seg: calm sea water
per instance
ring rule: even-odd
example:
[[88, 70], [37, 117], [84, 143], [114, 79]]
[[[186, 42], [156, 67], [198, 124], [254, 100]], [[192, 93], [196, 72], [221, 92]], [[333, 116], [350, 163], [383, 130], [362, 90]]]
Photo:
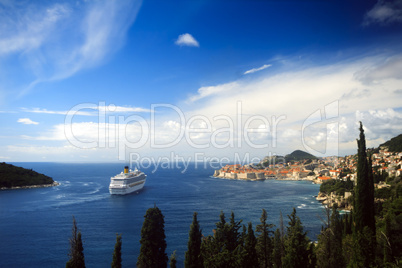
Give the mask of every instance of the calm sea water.
[[168, 257], [176, 249], [179, 267], [183, 265], [184, 254], [187, 248], [188, 233], [192, 218], [193, 212], [197, 211], [201, 227], [204, 235], [210, 235], [222, 210], [229, 219], [232, 210], [235, 214], [235, 218], [246, 224], [251, 221], [254, 227], [259, 223], [262, 207], [268, 211], [268, 221], [278, 226], [280, 212], [282, 212], [286, 226], [288, 221], [287, 215], [295, 208], [311, 240], [315, 240], [321, 228], [322, 223], [320, 219], [323, 213], [321, 204], [314, 199], [320, 187], [309, 182], [267, 180], [254, 182], [229, 180], [212, 178], [213, 169], [208, 166], [192, 164], [186, 172], [182, 173], [183, 169], [158, 169], [156, 173], [151, 173], [152, 167], [144, 171], [148, 176], [145, 187], [141, 192], [124, 196], [110, 196], [108, 190], [110, 177], [122, 171], [124, 164], [14, 163], [16, 165], [32, 169], [50, 176], [62, 184], [59, 187], [0, 191], [0, 267], [64, 267], [68, 259], [69, 241], [73, 214], [83, 237], [85, 258], [87, 267], [110, 267], [115, 242], [116, 232], [123, 235], [122, 255], [124, 267], [134, 267], [140, 250], [140, 232], [146, 210], [156, 204], [165, 216], [165, 229]]

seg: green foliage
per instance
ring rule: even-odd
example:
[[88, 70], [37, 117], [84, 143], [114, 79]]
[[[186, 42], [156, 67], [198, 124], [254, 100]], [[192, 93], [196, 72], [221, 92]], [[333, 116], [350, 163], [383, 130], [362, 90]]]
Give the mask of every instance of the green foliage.
[[191, 223], [189, 234], [188, 249], [185, 254], [185, 267], [198, 268], [203, 267], [203, 263], [201, 253], [201, 244], [202, 234], [199, 223], [197, 217], [197, 212], [195, 212], [194, 211], [192, 225]]
[[308, 159], [316, 159], [318, 158], [313, 155], [308, 153], [300, 150], [296, 150], [292, 152], [292, 153], [285, 156], [286, 162], [295, 161], [305, 160]]
[[242, 263], [242, 267], [255, 268], [259, 267], [259, 265], [257, 253], [256, 249], [257, 241], [256, 237], [255, 237], [251, 222], [250, 221], [248, 225], [247, 234], [245, 235], [244, 248], [245, 252]]
[[241, 221], [235, 221], [234, 217], [234, 213], [232, 211], [230, 223], [227, 223], [223, 212], [221, 212], [220, 217], [220, 221], [216, 223], [216, 229], [213, 236], [209, 236], [204, 239], [201, 246], [201, 250], [204, 263], [204, 267], [240, 267], [242, 260], [242, 240], [239, 232]]
[[174, 251], [171, 256], [170, 258], [169, 267], [172, 268], [176, 268], [177, 262], [176, 251]]
[[274, 268], [278, 268], [282, 267], [282, 258], [284, 255], [284, 247], [281, 233], [279, 229], [277, 229], [274, 234], [274, 245], [272, 257], [273, 266]]
[[374, 183], [379, 183], [381, 181], [386, 181], [389, 176], [387, 172], [383, 171], [381, 172], [376, 172], [372, 175], [374, 175]]
[[156, 207], [148, 209], [144, 217], [145, 219], [141, 231], [141, 235], [140, 244], [141, 242], [140, 254], [138, 258], [137, 265], [139, 267], [167, 267], [168, 258], [165, 252], [167, 245], [165, 240], [164, 223], [164, 217], [162, 213], [159, 208], [155, 206]]
[[362, 123], [360, 121], [360, 139], [357, 140], [358, 148], [357, 173], [357, 183], [355, 190], [354, 210], [353, 214], [354, 218], [354, 225], [353, 238], [356, 245], [354, 248], [354, 252], [352, 260], [353, 265], [368, 267], [374, 264], [375, 258], [375, 227], [375, 220], [374, 215], [375, 211], [374, 206], [374, 187], [371, 157], [367, 158], [366, 149], [365, 137]]
[[296, 210], [294, 207], [292, 214], [288, 215], [289, 219], [289, 225], [287, 228], [287, 233], [284, 242], [285, 254], [282, 259], [282, 263], [283, 267], [287, 268], [300, 267], [315, 267], [315, 263], [310, 263], [310, 260], [313, 259], [311, 255], [313, 254], [312, 249], [310, 246], [310, 242], [307, 236], [307, 232], [304, 232], [302, 224], [299, 217], [296, 214]]
[[331, 179], [323, 182], [320, 187], [320, 192], [324, 193], [329, 195], [330, 193], [334, 192], [338, 195], [342, 195], [343, 196], [345, 192], [351, 192], [353, 189], [353, 182], [348, 179], [347, 180], [347, 181]]
[[386, 199], [391, 196], [392, 189], [389, 187], [384, 187], [386, 188], [375, 189], [375, 193], [374, 194], [375, 198], [384, 199]]
[[69, 241], [70, 243], [70, 249], [69, 254], [70, 258], [68, 262], [66, 264], [66, 268], [85, 268], [85, 264], [84, 251], [81, 235], [81, 232], [78, 230], [75, 218], [73, 217], [73, 221], [72, 234]]
[[401, 134], [396, 137], [395, 137], [388, 141], [380, 145], [380, 147], [383, 146], [389, 147], [388, 148], [390, 152], [402, 152], [402, 134]]
[[15, 187], [27, 186], [38, 185], [51, 184], [54, 182], [52, 178], [42, 174], [36, 172], [30, 169], [27, 169], [9, 164], [4, 163], [0, 163], [0, 188], [4, 187], [8, 188]]
[[344, 267], [345, 263], [342, 254], [342, 239], [343, 225], [340, 218], [339, 213], [334, 205], [331, 215], [329, 224], [327, 228], [321, 231], [321, 233], [319, 236], [319, 240], [316, 252], [317, 260], [317, 266], [325, 268], [333, 268]]
[[113, 260], [111, 266], [113, 268], [121, 268], [122, 266], [121, 247], [122, 249], [122, 236], [118, 234], [116, 234], [116, 242], [113, 255]]
[[384, 262], [390, 265], [397, 265], [398, 261], [402, 259], [402, 196], [398, 196], [397, 191], [397, 185], [393, 185], [391, 188], [390, 195], [384, 204], [382, 213], [384, 216], [378, 220], [377, 227], [379, 231], [377, 234], [378, 240], [382, 249], [383, 256], [382, 258]]
[[256, 227], [256, 232], [258, 233], [257, 242], [257, 250], [258, 258], [259, 262], [262, 267], [271, 267], [272, 265], [272, 256], [273, 244], [270, 235], [272, 233], [274, 232], [270, 230], [275, 226], [272, 224], [268, 224], [267, 221], [267, 213], [265, 209], [264, 210], [263, 208], [262, 213], [260, 220], [261, 223]]

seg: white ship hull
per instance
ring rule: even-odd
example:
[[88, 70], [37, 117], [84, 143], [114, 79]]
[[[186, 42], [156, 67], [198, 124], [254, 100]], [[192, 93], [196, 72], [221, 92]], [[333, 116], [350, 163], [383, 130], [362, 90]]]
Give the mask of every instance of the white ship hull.
[[137, 170], [136, 171], [126, 172], [117, 175], [111, 178], [111, 181], [109, 187], [109, 191], [111, 195], [124, 195], [128, 194], [133, 193], [140, 190], [144, 187], [146, 180], [147, 176], [143, 173]]

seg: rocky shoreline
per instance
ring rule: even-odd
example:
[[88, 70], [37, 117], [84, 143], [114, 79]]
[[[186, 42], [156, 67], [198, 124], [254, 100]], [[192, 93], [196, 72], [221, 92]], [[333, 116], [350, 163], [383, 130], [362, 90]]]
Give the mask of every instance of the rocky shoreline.
[[333, 191], [330, 195], [324, 194], [326, 193], [319, 192], [318, 197], [317, 195], [316, 200], [321, 202], [322, 204], [327, 206], [331, 208], [332, 207], [336, 204], [338, 209], [346, 211], [350, 211], [352, 209], [352, 205], [349, 199], [352, 195], [352, 193], [350, 192], [345, 192], [344, 196], [340, 195], [336, 195]]
[[34, 185], [22, 186], [8, 187], [4, 187], [0, 188], [0, 190], [7, 190], [22, 189], [39, 188], [53, 187], [56, 186], [60, 185], [60, 183], [56, 181], [54, 181], [54, 182], [50, 184]]

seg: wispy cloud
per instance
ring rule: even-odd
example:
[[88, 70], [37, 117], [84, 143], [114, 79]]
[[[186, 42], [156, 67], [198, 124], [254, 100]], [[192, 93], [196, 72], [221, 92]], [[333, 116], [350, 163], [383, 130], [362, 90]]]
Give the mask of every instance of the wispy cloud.
[[2, 30], [2, 37], [0, 40], [0, 55], [7, 55], [13, 53], [28, 53], [43, 46], [61, 20], [66, 19], [70, 14], [71, 10], [66, 5], [56, 4], [40, 10], [32, 6], [28, 6], [21, 17], [20, 13], [23, 12], [18, 6], [13, 6], [6, 12], [0, 9], [2, 12], [3, 17], [1, 21], [3, 25]]
[[30, 120], [32, 119], [26, 118], [21, 118], [16, 121], [19, 123], [25, 124], [32, 125], [30, 124], [34, 125], [38, 125], [40, 123]]
[[73, 106], [72, 110], [58, 111], [44, 109], [38, 108], [29, 109], [25, 108], [21, 108], [23, 112], [43, 114], [68, 115], [67, 114], [72, 111], [73, 111], [75, 115], [90, 116], [97, 116], [99, 115], [98, 111], [109, 113], [147, 113], [152, 111], [149, 109], [139, 107], [119, 106], [114, 105], [102, 106], [98, 105], [94, 105], [89, 108], [80, 110], [76, 110]]
[[265, 69], [272, 66], [273, 65], [267, 64], [269, 65], [264, 65], [258, 68], [254, 68], [246, 71], [245, 73], [244, 71], [244, 75], [254, 73]]
[[221, 94], [221, 93], [229, 91], [235, 88], [239, 87], [239, 82], [235, 81], [235, 82], [228, 83], [220, 85], [204, 87], [199, 88], [197, 92], [198, 94], [192, 96], [186, 101], [189, 102], [194, 102], [201, 99], [214, 95]]
[[142, 113], [144, 112], [147, 113], [152, 111], [149, 109], [138, 107], [119, 106], [114, 105], [110, 105], [108, 106], [98, 106], [98, 110], [102, 111], [120, 113], [128, 113], [132, 112], [137, 113]]
[[367, 26], [371, 24], [375, 24], [386, 25], [390, 23], [397, 22], [402, 22], [402, 0], [397, 0], [389, 1], [379, 0], [372, 9], [367, 12], [364, 18], [363, 25]]
[[181, 46], [190, 46], [199, 47], [199, 43], [191, 34], [187, 33], [179, 35], [178, 39], [176, 40], [175, 44]]
[[[23, 113], [24, 112], [42, 114], [48, 114], [63, 115], [67, 115], [69, 111], [54, 111], [45, 109], [35, 108], [32, 109], [22, 108]], [[98, 114], [91, 112], [82, 111], [78, 111], [74, 113], [77, 115], [90, 116], [95, 116]]]
[[18, 68], [23, 68], [30, 71], [26, 79], [32, 79], [28, 84], [20, 85], [23, 89], [20, 95], [24, 95], [39, 83], [64, 79], [69, 77], [84, 69], [91, 68], [103, 63], [109, 56], [123, 45], [127, 31], [133, 22], [141, 4], [141, 0], [133, 1], [126, 0], [116, 1], [104, 1], [83, 1], [56, 3], [45, 3], [37, 1], [26, 4], [18, 3], [0, 6], [0, 56], [6, 57], [16, 57], [12, 64], [18, 64]]

